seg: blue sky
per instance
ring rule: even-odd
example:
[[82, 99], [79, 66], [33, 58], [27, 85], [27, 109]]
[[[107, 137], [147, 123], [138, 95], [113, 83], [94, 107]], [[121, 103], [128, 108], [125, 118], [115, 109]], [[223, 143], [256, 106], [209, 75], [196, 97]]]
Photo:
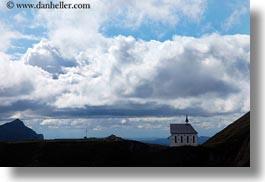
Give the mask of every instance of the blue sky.
[[[204, 9], [203, 15], [198, 20], [194, 21], [186, 17], [181, 17], [178, 23], [174, 27], [163, 22], [153, 22], [150, 20], [144, 21], [140, 26], [134, 27], [129, 27], [119, 23], [125, 21], [122, 16], [115, 19], [108, 19], [103, 22], [100, 27], [99, 32], [107, 37], [111, 37], [121, 35], [128, 36], [132, 36], [138, 39], [142, 39], [147, 41], [152, 40], [157, 40], [161, 41], [172, 40], [173, 35], [200, 37], [206, 34], [216, 33], [224, 35], [229, 34], [250, 34], [250, 21], [249, 0], [243, 0], [221, 1], [213, 0], [208, 0], [203, 7]], [[31, 35], [40, 39], [47, 36], [46, 31], [46, 27], [41, 25], [41, 22], [37, 22], [38, 25], [30, 25], [30, 21], [25, 25], [20, 22], [16, 22], [16, 17], [22, 17], [21, 19], [29, 20], [33, 21], [36, 17], [36, 10], [28, 9], [15, 9], [7, 10], [0, 12], [2, 17], [1, 21], [3, 21], [13, 29], [27, 35]], [[40, 40], [30, 40], [20, 39], [18, 40], [13, 40], [13, 45], [18, 47], [11, 48], [8, 53], [13, 54], [18, 52], [23, 53], [31, 46]], [[225, 22], [238, 10], [238, 15], [234, 19], [229, 26], [225, 26]], [[24, 1], [27, 2], [35, 2], [33, 1]]]
[[[191, 21], [186, 18], [181, 18], [180, 22], [175, 26], [170, 26], [163, 24], [163, 22], [158, 23], [146, 22], [136, 29], [120, 26], [106, 22], [106, 25], [103, 24], [104, 30], [101, 31], [103, 34], [110, 37], [119, 35], [121, 34], [126, 36], [130, 35], [139, 39], [148, 40], [158, 40], [160, 41], [171, 40], [173, 35], [190, 36], [199, 37], [205, 34], [209, 34], [215, 32], [221, 34], [250, 34], [250, 20], [249, 1], [246, 0], [242, 1], [241, 0], [225, 1], [209, 0], [206, 4], [205, 11], [201, 19], [197, 22]], [[246, 8], [247, 11], [239, 15], [232, 24], [232, 25], [225, 29], [224, 25], [225, 21], [236, 11], [242, 11], [241, 8]]]
[[[249, 110], [250, 94], [249, 82], [250, 26], [250, 20], [249, 1], [235, 0], [231, 1], [203, 0], [175, 1], [135, 1], [125, 2], [120, 0], [106, 1], [93, 1], [80, 0], [75, 2], [91, 4], [91, 9], [85, 10], [66, 10], [6, 9], [5, 1], [1, 1], [0, 8], [0, 59], [1, 63], [0, 74], [0, 109], [0, 122], [7, 122], [14, 118], [21, 118], [31, 127], [49, 138], [82, 137], [84, 128], [88, 127], [90, 131], [90, 136], [105, 136], [113, 133], [125, 137], [167, 137], [169, 134], [168, 125], [173, 122], [184, 122], [184, 116], [188, 112], [195, 127], [199, 131], [199, 135], [213, 135]], [[32, 0], [22, 2], [37, 2]], [[73, 3], [71, 0], [64, 1]]]

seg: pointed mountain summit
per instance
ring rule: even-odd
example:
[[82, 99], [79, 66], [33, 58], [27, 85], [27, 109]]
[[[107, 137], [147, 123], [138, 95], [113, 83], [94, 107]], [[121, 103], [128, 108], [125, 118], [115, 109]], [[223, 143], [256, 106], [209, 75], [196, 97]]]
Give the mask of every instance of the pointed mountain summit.
[[30, 128], [26, 126], [25, 125], [20, 119], [19, 119], [14, 120], [14, 121], [0, 125], [0, 141], [5, 142], [15, 141], [19, 141], [38, 140], [43, 140], [43, 138], [44, 138], [42, 134], [38, 134]]
[[23, 122], [19, 119], [14, 119], [16, 120], [11, 121], [13, 122], [7, 123], [1, 126], [7, 125], [9, 125], [12, 126], [10, 125], [17, 126], [25, 126]]

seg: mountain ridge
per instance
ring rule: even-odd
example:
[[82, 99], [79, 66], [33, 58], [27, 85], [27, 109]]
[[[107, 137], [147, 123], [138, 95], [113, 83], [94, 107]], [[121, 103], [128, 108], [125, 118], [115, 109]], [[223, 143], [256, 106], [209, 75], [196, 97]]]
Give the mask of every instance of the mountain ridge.
[[20, 141], [37, 140], [43, 140], [44, 138], [45, 137], [41, 134], [38, 134], [33, 130], [25, 125], [20, 119], [16, 119], [12, 121], [11, 122], [0, 125], [0, 141], [3, 142], [11, 142]]
[[170, 147], [161, 145], [145, 143], [121, 138], [114, 135], [104, 138], [71, 139], [67, 140], [49, 140], [21, 142], [0, 142], [0, 166], [21, 166], [64, 167], [108, 167], [112, 166], [117, 167], [179, 167], [250, 167], [250, 131], [250, 113], [243, 116], [208, 140], [205, 144], [197, 146], [192, 146]]

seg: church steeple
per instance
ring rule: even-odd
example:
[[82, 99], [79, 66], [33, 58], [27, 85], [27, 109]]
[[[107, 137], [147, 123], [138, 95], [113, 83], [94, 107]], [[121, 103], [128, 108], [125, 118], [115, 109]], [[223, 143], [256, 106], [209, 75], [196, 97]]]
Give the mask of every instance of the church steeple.
[[186, 113], [186, 120], [185, 121], [187, 125], [189, 121], [188, 119], [188, 115]]

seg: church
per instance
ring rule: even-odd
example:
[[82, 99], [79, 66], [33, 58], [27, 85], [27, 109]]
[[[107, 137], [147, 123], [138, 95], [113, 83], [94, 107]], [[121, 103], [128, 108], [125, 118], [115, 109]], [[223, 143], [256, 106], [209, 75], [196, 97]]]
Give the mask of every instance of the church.
[[193, 128], [191, 124], [189, 124], [188, 116], [186, 114], [186, 117], [185, 124], [170, 124], [170, 130], [171, 136], [169, 137], [170, 141], [170, 145], [171, 147], [182, 146], [197, 146], [198, 144], [198, 135], [197, 131]]

